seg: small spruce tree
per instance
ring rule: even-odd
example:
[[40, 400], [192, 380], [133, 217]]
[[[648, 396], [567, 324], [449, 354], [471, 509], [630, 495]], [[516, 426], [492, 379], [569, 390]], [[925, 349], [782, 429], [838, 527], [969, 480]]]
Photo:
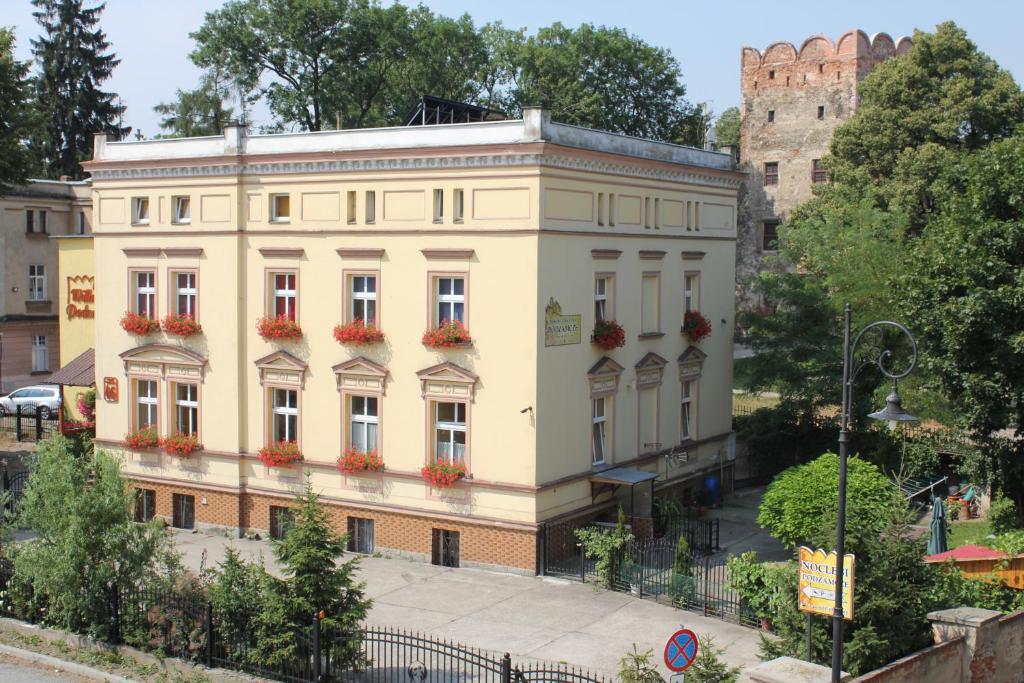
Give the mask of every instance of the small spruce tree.
[[731, 667], [719, 658], [725, 651], [715, 646], [713, 638], [709, 635], [698, 636], [698, 651], [692, 665], [686, 672], [686, 682], [701, 683], [734, 683], [738, 680], [741, 670], [737, 667]]

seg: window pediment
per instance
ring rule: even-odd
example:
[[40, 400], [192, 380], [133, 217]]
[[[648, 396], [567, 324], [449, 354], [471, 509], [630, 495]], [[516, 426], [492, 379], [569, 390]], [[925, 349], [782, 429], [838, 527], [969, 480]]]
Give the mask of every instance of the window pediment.
[[332, 369], [336, 376], [338, 391], [345, 390], [355, 392], [366, 391], [383, 394], [388, 373], [388, 369], [364, 357], [358, 357], [335, 365]]
[[635, 366], [638, 388], [644, 388], [660, 385], [662, 381], [664, 368], [669, 361], [654, 352], [648, 352]]
[[301, 389], [304, 385], [304, 376], [308, 365], [293, 355], [283, 350], [278, 350], [253, 362], [259, 370], [260, 384], [264, 386], [271, 384], [291, 386]]
[[700, 377], [702, 373], [702, 366], [707, 354], [695, 346], [690, 345], [678, 358], [679, 374], [681, 380], [686, 380]]
[[418, 372], [417, 375], [421, 381], [421, 388], [423, 397], [447, 399], [456, 399], [461, 398], [470, 400], [474, 399], [475, 385], [479, 378], [476, 374], [451, 362], [445, 362], [427, 368]]
[[604, 356], [590, 368], [587, 374], [588, 381], [590, 385], [590, 392], [591, 398], [613, 395], [617, 392], [619, 379], [624, 369], [621, 365], [609, 357]]
[[195, 351], [175, 345], [153, 343], [134, 348], [120, 354], [124, 364], [126, 375], [143, 376], [154, 378], [170, 378], [197, 381], [202, 381], [207, 359]]

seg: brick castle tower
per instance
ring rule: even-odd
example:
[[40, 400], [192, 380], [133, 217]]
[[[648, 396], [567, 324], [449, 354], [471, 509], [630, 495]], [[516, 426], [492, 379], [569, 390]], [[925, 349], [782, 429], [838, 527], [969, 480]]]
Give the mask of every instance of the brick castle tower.
[[909, 37], [895, 41], [885, 32], [870, 36], [855, 29], [844, 34], [835, 42], [821, 35], [806, 39], [798, 49], [789, 42], [775, 42], [762, 53], [753, 47], [741, 48], [741, 119], [740, 164], [747, 174], [740, 200], [737, 249], [737, 306], [746, 310], [760, 303], [749, 282], [763, 269], [779, 267], [763, 260], [774, 252], [775, 231], [791, 209], [812, 197], [813, 184], [827, 179], [817, 162], [828, 153], [833, 131], [854, 113], [859, 103], [858, 86], [877, 64], [888, 58], [905, 53], [912, 46]]

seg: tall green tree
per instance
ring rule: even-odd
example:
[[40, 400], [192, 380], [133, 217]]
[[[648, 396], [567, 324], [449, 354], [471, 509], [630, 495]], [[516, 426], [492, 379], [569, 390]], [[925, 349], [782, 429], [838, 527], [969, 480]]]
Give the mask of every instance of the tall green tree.
[[29, 65], [14, 58], [15, 37], [12, 30], [0, 27], [0, 196], [12, 185], [22, 183], [29, 174], [30, 158], [25, 144], [33, 123], [33, 108], [30, 103], [30, 81], [28, 77]]
[[84, 0], [32, 0], [36, 10], [33, 14], [43, 31], [42, 37], [31, 41], [39, 72], [36, 81], [36, 106], [44, 119], [31, 139], [31, 147], [43, 172], [53, 178], [66, 175], [78, 180], [85, 176], [79, 162], [91, 157], [94, 133], [106, 133], [117, 138], [124, 138], [132, 129], [119, 123], [126, 108], [119, 104], [116, 95], [102, 90], [101, 86], [112, 74], [119, 61], [111, 51], [104, 32], [98, 26], [105, 2], [88, 8]]
[[177, 90], [175, 101], [154, 106], [154, 111], [162, 115], [159, 128], [167, 132], [156, 137], [188, 137], [218, 135], [222, 132], [223, 126], [233, 115], [233, 109], [224, 103], [230, 96], [228, 84], [215, 73], [204, 74], [197, 89], [187, 91]]
[[741, 119], [739, 107], [730, 107], [723, 111], [716, 120], [714, 128], [717, 144], [720, 146], [732, 146], [738, 148], [740, 143], [740, 129]]

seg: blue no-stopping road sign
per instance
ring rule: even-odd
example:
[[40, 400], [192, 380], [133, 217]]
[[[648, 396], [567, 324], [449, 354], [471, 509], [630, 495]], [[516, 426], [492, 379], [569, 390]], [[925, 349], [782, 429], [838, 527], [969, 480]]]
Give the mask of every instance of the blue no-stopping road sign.
[[667, 667], [674, 672], [681, 672], [690, 667], [695, 659], [698, 651], [698, 644], [697, 637], [690, 629], [680, 629], [670, 637], [665, 647], [664, 660]]

